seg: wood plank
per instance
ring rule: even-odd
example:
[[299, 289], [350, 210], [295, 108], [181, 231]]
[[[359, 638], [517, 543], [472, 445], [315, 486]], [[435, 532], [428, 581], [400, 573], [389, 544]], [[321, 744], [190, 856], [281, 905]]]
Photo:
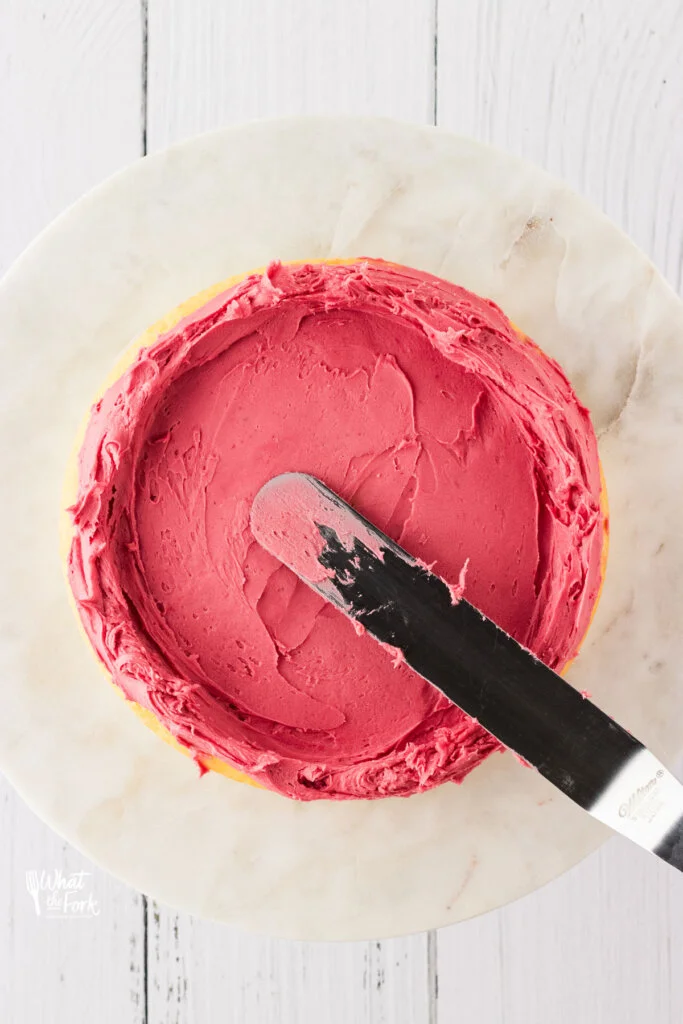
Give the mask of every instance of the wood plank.
[[[0, 1012], [3, 1021], [59, 1023], [96, 1020], [101, 1024], [145, 1024], [144, 934], [142, 897], [97, 867], [47, 827], [24, 804], [5, 780], [0, 779]], [[38, 893], [39, 915], [27, 885], [27, 875], [34, 870], [43, 886]], [[78, 885], [64, 905], [64, 884]]]
[[[598, 205], [650, 255], [677, 290], [683, 288], [683, 198], [676, 183], [683, 153], [683, 65], [679, 56], [683, 11], [676, 0], [647, 5], [634, 0], [584, 0], [571, 4], [556, 0], [537, 6], [522, 0], [462, 0], [457, 4], [440, 3], [437, 87], [438, 123], [511, 150], [548, 168]], [[494, 1024], [625, 1020], [677, 1024], [683, 1014], [683, 981], [677, 968], [683, 953], [683, 885], [679, 876], [618, 839], [613, 841], [594, 857], [554, 884], [503, 911], [439, 933], [439, 1022], [478, 1017]]]
[[[320, 112], [388, 115], [424, 122], [432, 120], [434, 101], [434, 0], [348, 0], [339, 6], [314, 0], [237, 0], [229, 5], [217, 0], [149, 0], [148, 140], [152, 151], [199, 132], [249, 118]], [[150, 1020], [190, 1023], [211, 1019], [307, 1024], [354, 1022], [427, 1024], [429, 1019], [428, 942], [426, 935], [391, 942], [330, 945], [289, 942], [239, 934], [233, 930], [156, 907], [150, 922]]]
[[257, 1021], [261, 1024], [349, 1024], [428, 1024], [427, 961], [425, 939], [336, 944], [295, 942], [245, 934], [222, 925], [199, 920], [153, 904], [150, 919], [150, 1019], [168, 1024], [196, 1024], [208, 1020], [220, 1020], [222, 1024], [242, 1024], [246, 1021]]
[[[86, 190], [139, 155], [141, 134], [141, 30], [139, 0], [89, 0], [54, 0], [44, 4], [15, 0], [4, 0], [0, 36], [0, 137], [5, 142], [0, 167], [0, 274], [47, 223]], [[136, 1024], [143, 1021], [145, 995], [142, 903], [140, 896], [103, 873], [41, 823], [0, 776], [0, 1015], [4, 1021], [59, 1022], [96, 1019], [104, 1024]], [[100, 913], [97, 917], [66, 919], [47, 917], [47, 891], [39, 893], [42, 913], [38, 916], [26, 885], [26, 871], [45, 872], [45, 882], [84, 870], [82, 895], [92, 894]]]
[[622, 839], [615, 839], [595, 855], [556, 882], [501, 911], [441, 932], [439, 947], [440, 996], [438, 1021], [471, 1020], [475, 1012], [492, 1024], [525, 1024], [546, 1019], [554, 1024], [573, 1024], [577, 1021], [651, 1021], [660, 1024], [679, 1024], [683, 1007], [679, 966], [683, 949], [683, 882], [678, 874]]
[[458, 4], [440, 3], [439, 12], [437, 103], [439, 124], [500, 146], [536, 162], [560, 176], [597, 205], [645, 250], [679, 291], [683, 286], [683, 249], [680, 242], [683, 225], [683, 193], [678, 185], [683, 153], [683, 63], [680, 59], [680, 42], [683, 31], [683, 8], [677, 0], [661, 0], [653, 5], [634, 0], [579, 0], [573, 3], [551, 0], [541, 5], [522, 0], [459, 0]]
[[373, 114], [431, 123], [434, 103], [434, 0], [347, 0], [340, 4], [310, 0], [235, 0], [230, 4], [217, 0], [149, 0], [149, 150], [158, 149], [191, 135], [235, 122], [255, 118], [317, 113]]
[[135, 159], [141, 152], [141, 20], [139, 0], [90, 0], [56, 0], [43, 4], [21, 0], [3, 0], [0, 36], [0, 137], [4, 142], [0, 171], [0, 274], [43, 227], [67, 206], [108, 175]]

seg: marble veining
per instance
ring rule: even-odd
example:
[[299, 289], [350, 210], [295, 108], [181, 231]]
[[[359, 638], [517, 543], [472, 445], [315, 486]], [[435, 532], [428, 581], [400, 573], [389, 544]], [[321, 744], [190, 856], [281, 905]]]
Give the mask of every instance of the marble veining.
[[543, 172], [503, 153], [441, 131], [373, 120], [332, 119], [251, 124], [197, 139], [134, 165], [87, 196], [41, 236], [0, 284], [1, 430], [14, 441], [0, 451], [6, 501], [0, 509], [0, 615], [6, 628], [0, 647], [0, 765], [29, 803], [59, 832], [112, 872], [168, 904], [253, 929], [301, 938], [355, 938], [395, 934], [451, 923], [514, 899], [562, 872], [602, 841], [604, 830], [508, 755], [496, 755], [465, 781], [405, 800], [303, 805], [211, 775], [199, 780], [195, 768], [141, 725], [98, 671], [69, 609], [58, 553], [57, 526], [62, 476], [72, 438], [90, 397], [127, 342], [167, 310], [208, 284], [272, 259], [374, 255], [438, 273], [499, 302], [517, 324], [560, 361], [595, 419], [611, 504], [611, 554], [602, 601], [570, 678], [669, 761], [681, 747], [683, 689], [676, 677], [683, 652], [683, 541], [679, 525], [683, 480], [675, 471], [683, 429], [683, 307], [642, 253], [600, 214]]

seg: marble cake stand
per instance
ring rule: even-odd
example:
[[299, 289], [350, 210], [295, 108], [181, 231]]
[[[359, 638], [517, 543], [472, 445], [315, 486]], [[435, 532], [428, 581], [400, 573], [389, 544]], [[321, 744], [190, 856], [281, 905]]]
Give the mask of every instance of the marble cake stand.
[[448, 784], [423, 795], [369, 802], [299, 804], [211, 773], [199, 780], [194, 764], [150, 733], [103, 679], [69, 609], [58, 553], [58, 512], [65, 461], [81, 415], [121, 349], [165, 311], [212, 283], [275, 258], [290, 260], [367, 255], [405, 263], [453, 280], [497, 301], [518, 325], [561, 362], [594, 417], [611, 505], [611, 555], [600, 608], [568, 677], [669, 761], [683, 745], [683, 684], [677, 680], [683, 655], [683, 474], [677, 470], [683, 438], [683, 306], [642, 253], [599, 213], [543, 172], [510, 156], [435, 129], [364, 119], [298, 119], [251, 124], [204, 136], [132, 165], [67, 210], [28, 250], [0, 284], [0, 468], [4, 499], [0, 506], [0, 767], [34, 809], [55, 829], [102, 866], [156, 898], [194, 913], [285, 936], [314, 939], [380, 937], [452, 923], [519, 897], [563, 872], [600, 843], [605, 831], [510, 755], [495, 755], [459, 786]]

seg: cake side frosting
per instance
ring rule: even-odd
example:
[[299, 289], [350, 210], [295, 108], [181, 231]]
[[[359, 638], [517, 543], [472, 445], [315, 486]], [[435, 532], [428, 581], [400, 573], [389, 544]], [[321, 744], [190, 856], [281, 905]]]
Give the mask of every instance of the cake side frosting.
[[218, 757], [267, 786], [299, 799], [370, 797], [409, 793], [463, 777], [499, 744], [404, 665], [393, 665], [388, 655], [265, 553], [249, 534], [249, 506], [259, 486], [276, 473], [294, 470], [315, 474], [406, 548], [457, 587], [465, 564], [464, 595], [555, 669], [575, 655], [589, 621], [600, 585], [603, 536], [597, 447], [589, 418], [559, 367], [518, 334], [495, 305], [430, 275], [373, 261], [347, 265], [272, 266], [218, 295], [139, 353], [93, 408], [81, 449], [68, 574], [83, 626], [99, 657], [125, 696], [153, 714], [197, 758]]

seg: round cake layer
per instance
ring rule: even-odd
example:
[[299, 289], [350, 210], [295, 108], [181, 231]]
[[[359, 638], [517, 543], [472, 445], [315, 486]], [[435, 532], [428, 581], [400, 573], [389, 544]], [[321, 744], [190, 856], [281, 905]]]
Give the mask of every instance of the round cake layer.
[[250, 504], [264, 481], [293, 469], [315, 475], [454, 586], [464, 583], [464, 596], [551, 666], [559, 669], [575, 654], [588, 625], [600, 584], [603, 537], [597, 446], [589, 418], [559, 367], [519, 334], [495, 305], [430, 275], [372, 260], [345, 265], [272, 266], [221, 294], [142, 351], [93, 409], [79, 457], [79, 490], [67, 571], [86, 634], [126, 697], [151, 711], [192, 754], [222, 758], [268, 787], [298, 799], [369, 797], [410, 793], [462, 777], [499, 745], [493, 738], [366, 635], [357, 635], [349, 622], [258, 546], [249, 529]]

